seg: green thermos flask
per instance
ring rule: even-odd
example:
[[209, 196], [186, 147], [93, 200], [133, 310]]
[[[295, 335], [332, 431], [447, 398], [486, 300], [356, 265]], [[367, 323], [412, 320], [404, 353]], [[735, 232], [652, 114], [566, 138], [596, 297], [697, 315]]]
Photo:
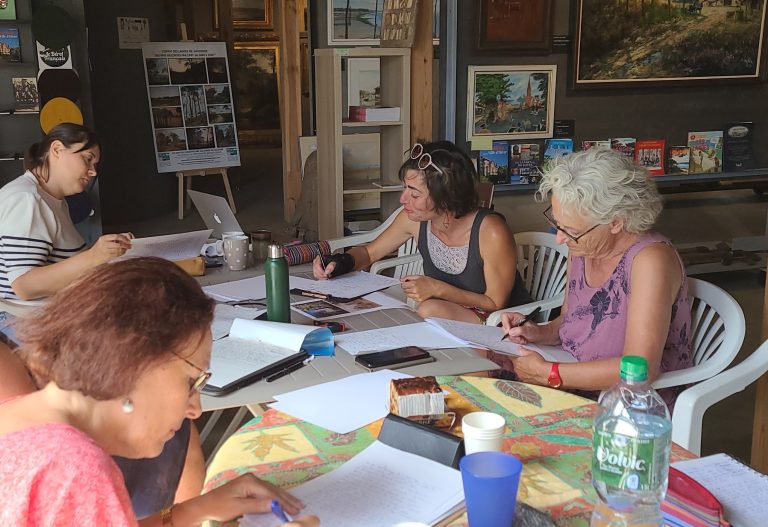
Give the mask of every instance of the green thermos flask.
[[283, 254], [283, 245], [274, 243], [269, 245], [268, 250], [268, 255], [264, 265], [265, 269], [266, 291], [267, 315], [268, 321], [289, 323], [291, 321], [290, 312], [289, 282], [288, 263]]

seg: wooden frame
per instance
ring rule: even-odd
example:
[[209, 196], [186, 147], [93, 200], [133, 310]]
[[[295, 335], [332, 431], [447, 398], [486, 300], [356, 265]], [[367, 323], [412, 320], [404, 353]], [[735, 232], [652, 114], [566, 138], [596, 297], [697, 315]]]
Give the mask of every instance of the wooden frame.
[[[353, 35], [348, 37], [336, 36], [335, 29], [335, 19], [347, 16], [344, 12], [346, 10], [347, 0], [327, 0], [327, 36], [328, 46], [380, 46], [380, 34], [383, 18], [384, 0], [380, 0], [378, 10], [368, 10], [368, 14], [360, 14], [352, 19], [374, 18], [374, 29], [371, 36], [363, 37]], [[440, 0], [433, 0], [433, 45], [439, 45], [439, 12]], [[350, 16], [364, 9], [366, 5], [371, 3], [364, 0], [350, 0]], [[338, 17], [334, 16], [337, 11]]]
[[466, 136], [468, 141], [478, 138], [489, 137], [495, 140], [523, 140], [553, 137], [555, 85], [557, 65], [506, 65], [504, 66], [468, 66]]
[[[231, 0], [233, 27], [236, 29], [246, 29], [273, 30], [273, 11], [272, 0]], [[255, 9], [260, 9], [263, 5], [263, 17], [254, 17], [248, 12]], [[259, 5], [254, 8], [246, 4], [258, 3]]]
[[553, 6], [553, 0], [481, 0], [477, 13], [476, 36], [476, 48], [482, 51], [486, 50], [495, 51], [516, 51], [528, 53], [538, 52], [543, 53], [550, 53], [552, 46]]
[[384, 0], [384, 5], [382, 21], [381, 40], [381, 46], [390, 47], [412, 47], [414, 40], [416, 28], [416, 22], [419, 6], [419, 0]]
[[[277, 42], [234, 42], [234, 52], [231, 62], [233, 100], [236, 106], [238, 136], [242, 143], [273, 144], [280, 144], [281, 138], [280, 103], [280, 61], [279, 46]], [[259, 124], [248, 115], [262, 115], [258, 109], [274, 108], [277, 112]], [[251, 52], [254, 64], [241, 64], [245, 56], [243, 52]], [[273, 70], [264, 77], [265, 66]]]
[[[757, 0], [759, 9], [752, 8], [753, 2], [735, 2], [731, 5], [715, 5], [724, 3], [698, 0], [682, 3], [629, 2], [625, 0], [577, 0], [576, 5], [572, 68], [573, 87], [577, 89], [591, 88], [686, 85], [718, 82], [759, 81], [765, 77], [765, 52], [766, 0]], [[601, 31], [606, 25], [615, 29], [610, 32]]]

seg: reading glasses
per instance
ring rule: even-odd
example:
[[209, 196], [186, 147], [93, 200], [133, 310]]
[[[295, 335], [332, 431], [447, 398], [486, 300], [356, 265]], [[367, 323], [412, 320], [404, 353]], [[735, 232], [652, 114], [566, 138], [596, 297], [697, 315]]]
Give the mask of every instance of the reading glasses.
[[601, 225], [602, 224], [597, 224], [578, 235], [574, 235], [570, 233], [560, 226], [554, 219], [551, 215], [552, 204], [543, 211], [543, 214], [547, 220], [550, 226], [563, 234], [568, 238], [575, 243], [578, 243], [578, 240], [582, 238], [589, 233]]
[[213, 373], [209, 370], [204, 370], [200, 368], [189, 360], [174, 352], [172, 352], [174, 355], [185, 362], [196, 370], [201, 373], [195, 378], [193, 382], [190, 386], [190, 395], [196, 392], [201, 392], [208, 382]]

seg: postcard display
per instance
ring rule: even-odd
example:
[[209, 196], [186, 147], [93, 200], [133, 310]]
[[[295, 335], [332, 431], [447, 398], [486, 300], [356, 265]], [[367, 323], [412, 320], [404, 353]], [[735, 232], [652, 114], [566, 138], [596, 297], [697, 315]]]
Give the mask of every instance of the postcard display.
[[169, 42], [165, 43], [149, 42], [142, 45], [146, 82], [158, 172], [173, 172], [187, 170], [240, 166], [240, 158], [225, 42]]

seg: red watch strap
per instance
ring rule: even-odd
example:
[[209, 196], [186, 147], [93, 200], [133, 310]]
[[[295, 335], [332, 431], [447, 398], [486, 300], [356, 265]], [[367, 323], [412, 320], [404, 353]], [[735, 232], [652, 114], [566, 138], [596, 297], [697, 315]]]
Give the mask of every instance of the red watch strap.
[[562, 385], [562, 380], [559, 373], [559, 362], [553, 362], [551, 366], [550, 372], [547, 379], [548, 385], [552, 388], [559, 389]]

